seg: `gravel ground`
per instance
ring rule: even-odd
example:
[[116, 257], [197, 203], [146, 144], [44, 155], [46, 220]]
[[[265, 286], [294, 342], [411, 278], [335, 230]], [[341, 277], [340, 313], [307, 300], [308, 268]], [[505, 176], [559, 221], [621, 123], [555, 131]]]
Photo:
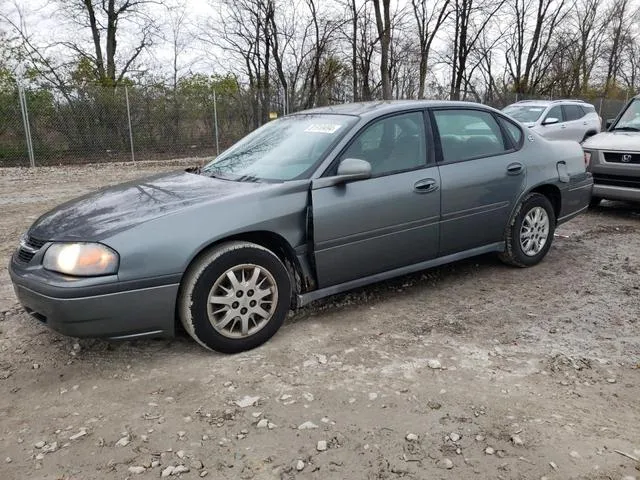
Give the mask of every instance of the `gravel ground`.
[[279, 333], [262, 348], [230, 357], [206, 351], [181, 334], [176, 339], [117, 343], [66, 338], [44, 328], [19, 309], [4, 267], [22, 232], [41, 214], [56, 204], [99, 187], [164, 170], [176, 169], [176, 162], [0, 170], [0, 479], [210, 478], [231, 479], [311, 478], [316, 479], [640, 479], [640, 276], [640, 209], [611, 202], [562, 226], [544, 263], [525, 270], [506, 267], [489, 255], [328, 298], [291, 315]]

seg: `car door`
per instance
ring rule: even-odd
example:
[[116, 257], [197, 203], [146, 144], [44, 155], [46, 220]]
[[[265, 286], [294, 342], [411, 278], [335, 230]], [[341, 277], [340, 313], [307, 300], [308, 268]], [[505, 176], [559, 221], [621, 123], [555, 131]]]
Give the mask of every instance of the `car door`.
[[580, 142], [583, 140], [587, 129], [587, 122], [583, 119], [585, 113], [579, 105], [571, 105], [569, 104], [562, 107], [566, 125], [565, 134], [563, 139], [570, 140], [574, 140]]
[[[565, 120], [563, 109], [559, 104], [550, 109], [543, 120], [540, 132], [545, 138], [552, 140], [561, 140], [566, 139], [566, 130], [567, 126]], [[545, 123], [549, 120], [554, 118], [559, 121], [555, 123]]]
[[441, 212], [439, 256], [447, 255], [493, 244], [504, 240], [504, 232], [515, 202], [525, 186], [526, 166], [521, 162], [518, 152], [522, 145], [524, 134], [519, 126], [507, 119], [485, 110], [465, 108], [444, 108], [430, 110], [440, 150], [438, 157], [441, 182]]
[[388, 116], [371, 122], [360, 131], [323, 176], [332, 176], [340, 160], [348, 158], [367, 160], [372, 166], [372, 178], [329, 187], [312, 188], [313, 243], [316, 271], [320, 288], [391, 270], [434, 258], [438, 253], [440, 202], [440, 179], [434, 157], [432, 136], [426, 129], [424, 110], [418, 110]]

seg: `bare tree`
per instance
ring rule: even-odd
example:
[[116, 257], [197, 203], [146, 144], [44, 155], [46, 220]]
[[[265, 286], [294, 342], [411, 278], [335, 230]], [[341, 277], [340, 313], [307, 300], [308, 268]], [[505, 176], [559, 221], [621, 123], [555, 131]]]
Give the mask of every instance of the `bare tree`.
[[359, 78], [359, 98], [364, 101], [373, 99], [373, 81], [372, 60], [376, 51], [376, 47], [379, 42], [380, 38], [374, 31], [374, 27], [371, 15], [371, 11], [367, 8], [369, 4], [368, 1], [363, 6], [358, 18], [359, 31], [360, 33], [358, 40], [357, 51], [358, 74]]
[[471, 53], [476, 46], [479, 39], [494, 17], [502, 7], [505, 0], [492, 1], [488, 0], [454, 0], [453, 17], [454, 28], [453, 49], [451, 57], [451, 70], [450, 99], [455, 100], [460, 100], [463, 82], [467, 76], [466, 70], [469, 57]]
[[380, 41], [380, 68], [382, 87], [383, 99], [391, 99], [392, 97], [389, 67], [389, 55], [391, 40], [391, 29], [390, 0], [373, 0], [377, 30]]
[[433, 3], [426, 0], [411, 0], [413, 12], [415, 17], [419, 42], [419, 75], [418, 98], [424, 98], [425, 86], [429, 57], [433, 41], [445, 21], [451, 13], [450, 6], [451, 0], [440, 0]]
[[270, 87], [270, 73], [272, 48], [271, 21], [274, 11], [273, 1], [267, 0], [223, 0], [219, 5], [219, 18], [224, 19], [222, 22], [211, 19], [201, 28], [200, 39], [204, 44], [218, 47], [224, 50], [228, 56], [224, 61], [236, 63], [241, 74], [248, 82], [251, 108], [252, 112], [251, 119], [253, 126], [257, 127], [268, 120], [271, 96]]
[[[93, 47], [90, 51], [85, 49], [82, 42], [68, 41], [63, 44], [96, 67], [96, 78], [105, 85], [115, 86], [120, 83], [133, 66], [141, 53], [151, 45], [156, 29], [156, 24], [152, 16], [144, 9], [152, 1], [144, 0], [60, 0], [63, 6], [73, 12], [75, 20], [81, 27], [90, 30]], [[118, 47], [119, 26], [127, 20], [135, 24], [140, 33], [130, 52], [120, 55], [122, 61], [118, 61], [120, 51]], [[161, 3], [156, 0], [154, 3]]]
[[167, 40], [171, 47], [172, 59], [172, 69], [171, 82], [174, 93], [177, 89], [180, 73], [183, 67], [180, 63], [180, 57], [188, 50], [190, 43], [190, 39], [187, 30], [189, 20], [187, 6], [182, 0], [181, 2], [168, 7], [167, 18], [169, 30], [169, 36]]
[[606, 71], [606, 78], [603, 91], [605, 96], [609, 93], [613, 85], [615, 85], [623, 65], [623, 52], [632, 37], [632, 26], [637, 22], [640, 15], [640, 11], [631, 0], [613, 0], [608, 17], [608, 45]]
[[565, 19], [569, 11], [568, 2], [561, 0], [513, 0], [507, 4], [512, 11], [512, 16], [510, 22], [513, 26], [509, 37], [510, 43], [507, 48], [506, 59], [516, 93], [521, 94], [527, 94], [532, 90], [531, 79], [535, 68], [540, 65], [542, 58], [549, 53], [549, 47], [559, 24]]
[[[132, 71], [141, 53], [149, 47], [157, 30], [156, 22], [148, 13], [146, 7], [150, 0], [58, 0], [65, 13], [65, 19], [69, 19], [80, 28], [80, 34], [76, 38], [57, 41], [53, 39], [45, 43], [37, 41], [25, 22], [20, 8], [16, 8], [19, 18], [15, 20], [6, 15], [2, 16], [21, 38], [23, 54], [33, 68], [62, 91], [69, 70], [78, 66], [78, 60], [91, 68], [94, 79], [104, 85], [115, 87]], [[131, 47], [125, 50], [118, 48], [122, 25], [129, 26], [129, 38], [135, 37]], [[71, 54], [66, 60], [59, 61], [48, 55], [47, 51], [61, 47]], [[138, 35], [131, 35], [133, 24]], [[82, 38], [85, 31], [89, 38]], [[154, 3], [162, 3], [162, 0], [155, 0]]]

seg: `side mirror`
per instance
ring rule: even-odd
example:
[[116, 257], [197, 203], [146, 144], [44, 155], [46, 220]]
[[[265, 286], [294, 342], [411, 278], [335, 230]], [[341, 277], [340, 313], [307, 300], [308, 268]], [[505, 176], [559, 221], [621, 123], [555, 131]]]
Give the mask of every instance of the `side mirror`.
[[371, 167], [370, 163], [364, 160], [352, 158], [342, 159], [338, 167], [337, 175], [349, 177], [354, 180], [359, 179], [365, 179], [371, 177]]
[[364, 160], [352, 158], [346, 158], [341, 161], [337, 170], [337, 175], [329, 177], [320, 178], [313, 181], [313, 189], [317, 189], [341, 184], [353, 181], [367, 179], [371, 177], [371, 167], [370, 163]]
[[549, 117], [544, 120], [543, 125], [550, 125], [559, 123], [559, 119], [554, 117]]
[[611, 118], [606, 120], [605, 126], [607, 130], [612, 126], [615, 121], [616, 120]]

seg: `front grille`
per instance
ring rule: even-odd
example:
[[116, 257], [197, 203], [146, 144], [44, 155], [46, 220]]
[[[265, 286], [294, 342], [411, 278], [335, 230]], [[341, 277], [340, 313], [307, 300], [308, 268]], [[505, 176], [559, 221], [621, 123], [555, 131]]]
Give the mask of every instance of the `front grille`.
[[607, 174], [593, 173], [594, 183], [597, 184], [640, 189], [640, 176], [636, 177], [629, 176], [611, 175]]
[[22, 248], [18, 249], [18, 253], [17, 257], [21, 262], [26, 263], [30, 262], [33, 257], [34, 257], [35, 253], [30, 252]]
[[42, 240], [32, 236], [28, 236], [26, 240], [26, 244], [31, 247], [35, 249], [39, 249], [43, 247], [47, 242], [46, 240]]
[[638, 164], [640, 164], [640, 154], [636, 153], [612, 152], [604, 152], [604, 157], [606, 162], [613, 163]]
[[23, 263], [29, 263], [33, 258], [36, 252], [45, 245], [47, 241], [31, 236], [27, 236], [24, 242], [24, 246], [22, 246], [18, 249], [17, 256], [18, 260]]

